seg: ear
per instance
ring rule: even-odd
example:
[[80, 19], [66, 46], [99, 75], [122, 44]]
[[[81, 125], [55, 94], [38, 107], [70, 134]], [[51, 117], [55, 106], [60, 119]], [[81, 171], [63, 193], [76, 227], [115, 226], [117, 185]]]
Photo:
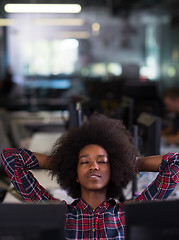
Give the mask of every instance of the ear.
[[77, 176], [76, 182], [79, 182], [79, 180]]

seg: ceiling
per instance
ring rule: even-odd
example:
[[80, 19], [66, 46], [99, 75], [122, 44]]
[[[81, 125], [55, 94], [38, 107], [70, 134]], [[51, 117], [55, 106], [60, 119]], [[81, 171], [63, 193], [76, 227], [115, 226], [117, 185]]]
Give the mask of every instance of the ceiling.
[[[59, 3], [63, 4], [72, 3], [77, 3], [81, 5], [82, 6], [82, 10], [86, 15], [90, 15], [92, 12], [97, 14], [97, 15], [102, 17], [101, 14], [104, 16], [107, 14], [112, 17], [120, 17], [127, 18], [133, 13], [137, 11], [143, 12], [147, 12], [152, 15], [159, 16], [164, 14], [170, 15], [175, 22], [176, 20], [178, 25], [179, 21], [179, 0], [2, 0], [1, 3], [2, 3], [0, 7], [0, 15], [2, 14], [4, 15], [3, 5], [7, 3]], [[101, 11], [98, 10], [103, 10]]]
[[79, 3], [84, 8], [94, 7], [97, 8], [101, 7], [104, 8], [110, 8], [114, 13], [115, 14], [119, 14], [122, 12], [126, 11], [126, 12], [134, 10], [146, 9], [155, 10], [160, 10], [168, 11], [172, 12], [172, 13], [177, 11], [179, 6], [179, 0], [128, 0], [14, 0], [12, 1], [4, 0], [0, 2], [9, 3]]

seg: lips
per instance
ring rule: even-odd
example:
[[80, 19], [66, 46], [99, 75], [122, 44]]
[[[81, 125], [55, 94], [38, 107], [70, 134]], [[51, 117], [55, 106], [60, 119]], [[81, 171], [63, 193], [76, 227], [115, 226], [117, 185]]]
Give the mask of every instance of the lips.
[[101, 178], [101, 175], [98, 173], [91, 173], [87, 175], [87, 178], [93, 179], [97, 179]]

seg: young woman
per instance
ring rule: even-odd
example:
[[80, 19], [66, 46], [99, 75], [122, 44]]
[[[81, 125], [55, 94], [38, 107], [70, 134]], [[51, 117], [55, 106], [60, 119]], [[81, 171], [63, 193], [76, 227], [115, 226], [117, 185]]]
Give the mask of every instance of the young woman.
[[101, 114], [93, 114], [90, 119], [79, 128], [71, 129], [60, 138], [54, 147], [50, 156], [45, 156], [37, 153], [33, 153], [26, 149], [4, 149], [2, 153], [2, 162], [17, 191], [21, 194], [26, 201], [60, 201], [49, 194], [38, 182], [29, 170], [36, 168], [50, 169], [53, 176], [57, 176], [57, 180], [62, 188], [66, 190], [70, 196], [77, 199], [71, 204], [66, 204], [66, 214], [65, 235], [66, 239], [125, 239], [125, 215], [123, 205], [121, 202], [114, 200], [119, 198], [122, 190], [138, 171], [160, 171], [154, 182], [138, 197], [134, 201], [148, 201], [156, 199], [166, 199], [174, 189], [179, 180], [179, 153], [171, 153], [163, 156], [141, 157], [137, 156], [137, 151], [133, 145], [131, 136], [120, 121], [115, 119], [111, 119]]

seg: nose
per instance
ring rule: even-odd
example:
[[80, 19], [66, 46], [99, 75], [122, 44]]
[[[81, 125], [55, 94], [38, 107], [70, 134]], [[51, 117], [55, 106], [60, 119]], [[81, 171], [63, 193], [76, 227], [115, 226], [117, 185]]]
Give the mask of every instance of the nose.
[[90, 167], [90, 171], [99, 170], [99, 166], [97, 162], [96, 161], [92, 161]]

